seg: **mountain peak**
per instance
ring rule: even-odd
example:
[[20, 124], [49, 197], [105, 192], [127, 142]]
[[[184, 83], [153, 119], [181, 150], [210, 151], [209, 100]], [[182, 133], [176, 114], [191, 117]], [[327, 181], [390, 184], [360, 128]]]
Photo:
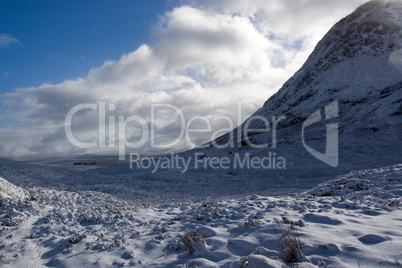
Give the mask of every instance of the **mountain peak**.
[[309, 66], [313, 65], [316, 71], [326, 70], [336, 63], [348, 58], [352, 58], [360, 54], [378, 56], [385, 53], [388, 53], [396, 49], [401, 49], [402, 45], [402, 35], [401, 26], [402, 6], [400, 1], [390, 0], [387, 1], [373, 0], [357, 8], [354, 12], [337, 23], [332, 28], [317, 45], [316, 48], [307, 61], [305, 65]]
[[[358, 99], [372, 91], [380, 89], [385, 84], [395, 84], [401, 80], [401, 73], [400, 66], [395, 66], [390, 63], [392, 57], [398, 57], [399, 64], [401, 60], [399, 54], [402, 50], [402, 25], [401, 21], [402, 13], [402, 2], [393, 0], [382, 1], [378, 0], [372, 0], [357, 8], [353, 13], [336, 23], [318, 44], [301, 69], [290, 79], [286, 82], [282, 88], [265, 103], [264, 107], [268, 105], [270, 110], [276, 110], [285, 102], [297, 98], [291, 105], [317, 93], [321, 94], [322, 92], [317, 92], [318, 84], [322, 84], [320, 88], [326, 88], [333, 91], [341, 91], [334, 97], [341, 98], [350, 97]], [[340, 88], [360, 87], [354, 92], [344, 92]], [[366, 76], [365, 81], [372, 83], [366, 87], [361, 85], [362, 75]]]

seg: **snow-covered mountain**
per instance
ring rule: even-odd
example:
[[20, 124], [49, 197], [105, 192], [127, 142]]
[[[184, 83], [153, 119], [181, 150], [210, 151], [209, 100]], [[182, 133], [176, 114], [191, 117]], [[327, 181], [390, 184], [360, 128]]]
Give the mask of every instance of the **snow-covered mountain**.
[[[337, 23], [318, 44], [301, 69], [249, 119], [238, 129], [219, 138], [216, 142], [223, 145], [233, 139], [236, 145], [240, 144], [242, 148], [216, 150], [215, 148], [201, 149], [207, 155], [242, 154], [249, 153], [254, 156], [264, 156], [271, 152], [287, 160], [287, 173], [301, 177], [340, 173], [355, 169], [379, 167], [402, 162], [402, 2], [391, 0], [387, 1], [373, 0], [361, 6], [354, 12]], [[273, 147], [273, 116], [278, 120], [281, 116], [287, 117], [276, 122], [276, 148]], [[327, 156], [324, 154], [326, 150], [326, 123], [330, 132]], [[256, 117], [265, 117], [270, 124], [270, 130], [264, 131], [266, 124]], [[258, 144], [269, 144], [263, 148], [253, 148], [247, 143]], [[259, 129], [245, 135], [243, 131], [247, 123], [249, 129]], [[337, 140], [339, 144], [339, 151], [337, 151]]]

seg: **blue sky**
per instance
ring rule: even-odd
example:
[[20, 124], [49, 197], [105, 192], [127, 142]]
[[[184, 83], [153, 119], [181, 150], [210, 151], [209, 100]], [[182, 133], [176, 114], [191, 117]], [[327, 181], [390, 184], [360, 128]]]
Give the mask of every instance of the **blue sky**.
[[[66, 118], [70, 111], [79, 104], [112, 105], [117, 109], [108, 112], [109, 116], [128, 118], [134, 115], [143, 118], [149, 128], [152, 123], [156, 128], [155, 143], [162, 146], [154, 146], [149, 140], [135, 151], [142, 154], [157, 154], [164, 152], [185, 150], [209, 141], [217, 129], [230, 130], [256, 111], [271, 96], [301, 67], [317, 43], [332, 26], [367, 0], [306, 0], [302, 1], [286, 0], [201, 0], [163, 0], [147, 1], [139, 0], [79, 1], [43, 0], [33, 1], [1, 0], [0, 5], [0, 157], [20, 159], [37, 157], [73, 155], [86, 153], [107, 154], [116, 154], [116, 147], [107, 146], [88, 149], [77, 147], [66, 136]], [[163, 146], [177, 140], [182, 125], [176, 113], [164, 110], [152, 118], [151, 106], [156, 105], [172, 105], [182, 112], [186, 122], [194, 118], [203, 118], [211, 123], [211, 131], [206, 133], [193, 133], [190, 142], [183, 140], [173, 146]], [[97, 109], [76, 114], [71, 124], [74, 137], [81, 142], [94, 143], [100, 138], [99, 113]], [[128, 124], [124, 134], [129, 141], [139, 140], [145, 130], [138, 124]], [[214, 120], [218, 115], [232, 119], [233, 126], [223, 120]], [[203, 127], [206, 122], [199, 119], [192, 122], [194, 126]], [[108, 142], [112, 132], [105, 132]], [[240, 114], [237, 108], [241, 103]]]
[[0, 33], [10, 34], [19, 40], [21, 44], [15, 43], [4, 47], [0, 46], [0, 93], [9, 92], [15, 88], [37, 86], [46, 82], [59, 83], [67, 79], [73, 79], [77, 77], [85, 77], [92, 67], [102, 65], [105, 60], [117, 60], [124, 54], [134, 50], [144, 43], [148, 43], [150, 30], [158, 21], [158, 16], [175, 6], [175, 2], [171, 0], [155, 0], [151, 1], [137, 0], [100, 1], [76, 0], [63, 1], [47, 0], [34, 1], [26, 0], [1, 0], [0, 5]]

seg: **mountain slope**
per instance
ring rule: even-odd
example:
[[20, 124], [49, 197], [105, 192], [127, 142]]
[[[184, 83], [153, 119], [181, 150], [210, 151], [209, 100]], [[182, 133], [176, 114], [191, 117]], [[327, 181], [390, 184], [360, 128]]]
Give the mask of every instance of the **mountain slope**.
[[[222, 145], [231, 141], [242, 148], [215, 149], [210, 142], [209, 148], [198, 149], [208, 155], [220, 155], [237, 153], [243, 155], [247, 153], [259, 157], [266, 156], [271, 152], [287, 160], [287, 172], [300, 177], [326, 175], [343, 173], [353, 169], [384, 166], [402, 162], [402, 99], [402, 71], [401, 66], [402, 32], [402, 1], [381, 1], [375, 0], [362, 5], [353, 13], [337, 23], [318, 44], [306, 62], [298, 72], [252, 116], [239, 128], [230, 133], [219, 138], [215, 142]], [[326, 123], [339, 125], [338, 137], [339, 145], [338, 156], [334, 153], [332, 164], [325, 163], [308, 152], [307, 146], [319, 156], [325, 159], [326, 139]], [[276, 129], [276, 149], [273, 145], [273, 115], [277, 120], [281, 115], [287, 118], [278, 121]], [[328, 143], [328, 149], [335, 152], [338, 148], [335, 141]], [[259, 117], [266, 118], [270, 125], [270, 129], [265, 131], [266, 125]], [[258, 129], [245, 135], [244, 131], [248, 123], [248, 129]], [[252, 148], [254, 144], [260, 145], [269, 143], [263, 148]], [[312, 114], [322, 118], [309, 118], [311, 124], [305, 123]], [[332, 116], [325, 115], [325, 106]], [[332, 133], [336, 132], [336, 125], [333, 125]]]

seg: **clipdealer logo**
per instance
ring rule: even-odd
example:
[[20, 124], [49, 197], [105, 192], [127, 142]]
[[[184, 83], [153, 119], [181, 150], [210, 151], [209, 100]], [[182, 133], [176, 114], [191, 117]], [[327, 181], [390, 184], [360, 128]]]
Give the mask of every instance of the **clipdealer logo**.
[[[189, 132], [211, 132], [211, 145], [217, 149], [226, 148], [236, 148], [241, 149], [242, 145], [257, 149], [269, 147], [276, 148], [277, 144], [277, 129], [281, 121], [286, 120], [286, 116], [272, 117], [272, 123], [262, 116], [252, 116], [244, 122], [243, 126], [237, 128], [237, 143], [235, 140], [234, 131], [219, 129], [212, 133], [212, 121], [226, 120], [233, 130], [234, 123], [231, 118], [224, 116], [216, 116], [213, 120], [200, 116], [196, 116], [186, 121], [184, 114], [178, 107], [168, 104], [152, 104], [150, 122], [138, 115], [133, 115], [128, 117], [120, 116], [106, 116], [107, 112], [114, 112], [117, 107], [113, 104], [106, 106], [106, 102], [99, 102], [99, 104], [87, 103], [77, 105], [70, 110], [66, 117], [64, 126], [67, 139], [75, 146], [82, 149], [103, 148], [107, 147], [112, 148], [116, 147], [119, 153], [119, 160], [126, 160], [126, 148], [138, 149], [147, 144], [153, 148], [173, 148], [184, 139], [191, 147], [196, 147], [190, 138]], [[324, 120], [333, 120], [339, 117], [338, 100], [324, 107], [325, 119], [319, 110], [310, 115], [302, 124], [302, 143], [304, 147], [312, 156], [334, 168], [339, 165], [339, 124], [335, 122], [326, 124], [326, 152], [322, 153], [307, 145], [305, 134], [307, 128]], [[197, 167], [216, 169], [217, 168], [229, 169], [228, 164], [232, 163], [232, 168], [262, 169], [286, 169], [286, 160], [276, 153], [270, 151], [266, 157], [250, 157], [250, 153], [245, 153], [243, 157], [236, 153], [233, 155], [233, 159], [224, 157], [201, 158], [202, 162], [197, 159], [201, 156], [194, 156], [192, 166]], [[156, 110], [161, 108], [169, 109], [179, 115], [180, 123], [180, 135], [173, 141], [168, 141], [168, 144], [156, 144], [155, 118]], [[74, 135], [72, 129], [73, 118], [80, 110], [98, 110], [99, 125], [98, 130], [98, 140], [90, 142], [81, 142]], [[130, 168], [134, 162], [137, 167], [145, 169], [162, 167], [162, 169], [171, 168], [178, 169], [181, 162], [185, 172], [189, 167], [190, 159], [184, 159], [180, 156], [170, 157], [142, 157], [137, 153], [131, 153], [130, 158]], [[140, 125], [140, 139], [134, 143], [127, 140], [126, 135], [126, 128], [132, 121]], [[271, 143], [257, 144], [250, 139], [250, 133], [268, 133], [270, 131], [272, 135]], [[263, 122], [264, 128], [260, 129], [249, 129], [250, 123], [253, 119]], [[215, 139], [228, 131], [229, 137], [225, 144], [218, 144]], [[196, 120], [200, 120], [206, 123], [207, 128], [199, 129], [192, 127], [192, 123]], [[238, 115], [241, 117], [241, 103], [238, 103]], [[236, 123], [241, 126], [241, 118]]]
[[[307, 127], [314, 124], [322, 121], [321, 111], [319, 109], [309, 117], [307, 119], [303, 124], [302, 129], [302, 141], [303, 145], [308, 152], [316, 158], [332, 167], [337, 167], [339, 163], [339, 123], [334, 123], [326, 124], [326, 153], [321, 153], [315, 150], [306, 144], [305, 139], [304, 132]], [[328, 120], [339, 117], [338, 112], [339, 112], [338, 105], [338, 101], [337, 101], [325, 106], [325, 119]]]

